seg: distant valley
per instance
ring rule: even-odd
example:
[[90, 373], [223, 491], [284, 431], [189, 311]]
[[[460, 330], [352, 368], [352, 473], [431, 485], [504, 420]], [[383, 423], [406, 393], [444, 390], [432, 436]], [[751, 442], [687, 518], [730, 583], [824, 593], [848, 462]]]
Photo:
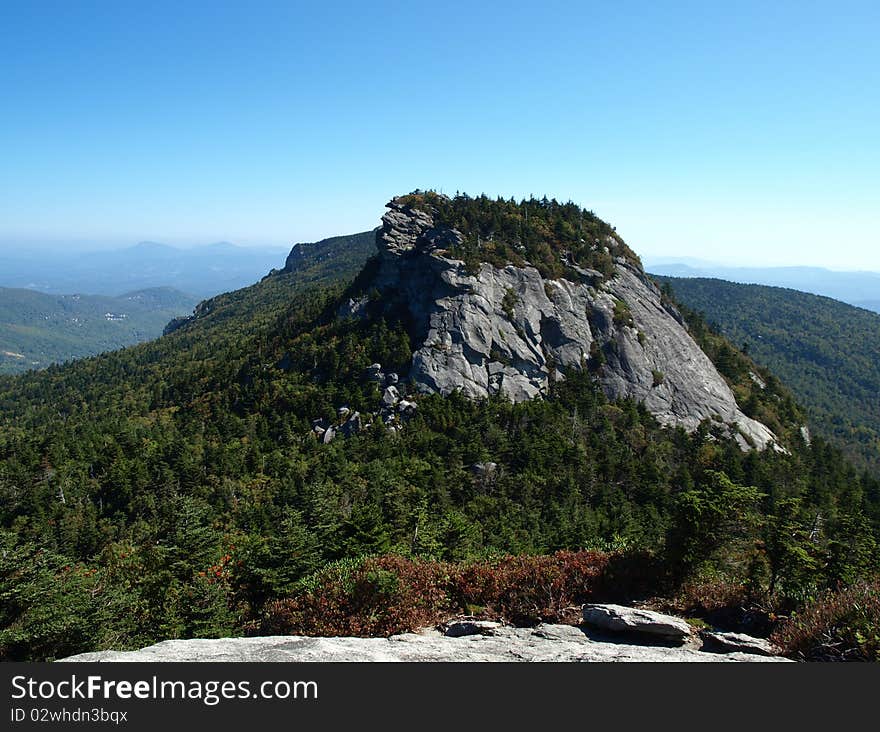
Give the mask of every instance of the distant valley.
[[192, 312], [198, 298], [167, 287], [135, 291], [116, 297], [96, 295], [51, 295], [24, 289], [0, 288], [0, 375], [42, 368], [51, 364], [113, 350], [158, 337], [170, 319]]

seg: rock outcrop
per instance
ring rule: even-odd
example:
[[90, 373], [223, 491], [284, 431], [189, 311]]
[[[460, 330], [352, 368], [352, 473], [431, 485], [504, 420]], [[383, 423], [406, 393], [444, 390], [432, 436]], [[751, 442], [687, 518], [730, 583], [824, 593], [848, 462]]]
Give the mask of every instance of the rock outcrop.
[[363, 414], [344, 405], [337, 409], [337, 418], [335, 422], [331, 422], [324, 418], [312, 419], [312, 433], [318, 441], [328, 445], [338, 436], [351, 437], [370, 427], [377, 421], [381, 422], [388, 431], [399, 431], [403, 426], [418, 411], [418, 404], [404, 398], [406, 386], [399, 384], [399, 375], [393, 372], [383, 373], [381, 364], [375, 363], [367, 368], [363, 377], [365, 381], [376, 384], [380, 388], [381, 396], [378, 405], [378, 409], [374, 412]]
[[[447, 250], [463, 240], [460, 232], [435, 225], [432, 215], [392, 200], [377, 236], [379, 256], [373, 280], [366, 289], [378, 291], [386, 309], [397, 309], [415, 334], [415, 349], [409, 378], [420, 391], [447, 394], [457, 389], [474, 398], [501, 392], [517, 403], [546, 393], [551, 382], [573, 371], [588, 369], [594, 372], [611, 399], [633, 398], [643, 403], [661, 424], [694, 431], [703, 420], [710, 420], [736, 439], [743, 449], [776, 446], [776, 437], [766, 426], [746, 416], [738, 406], [731, 389], [687, 331], [680, 314], [667, 304], [638, 264], [617, 256], [613, 277], [569, 264], [567, 278], [544, 279], [535, 267], [498, 267], [483, 262], [477, 271], [468, 271], [465, 262], [449, 257]], [[356, 317], [367, 312], [368, 298], [349, 298], [339, 314]]]
[[653, 611], [610, 604], [589, 604], [583, 606], [583, 620], [587, 625], [617, 633], [626, 633], [648, 635], [674, 643], [683, 644], [692, 638], [692, 627], [683, 619]]
[[739, 652], [767, 656], [775, 655], [773, 645], [767, 640], [740, 633], [726, 632], [715, 632], [703, 630], [700, 634], [704, 642], [705, 650], [724, 653], [733, 652]]
[[193, 320], [193, 316], [180, 316], [173, 319], [167, 323], [163, 330], [162, 335], [166, 336], [178, 330], [186, 324]]
[[592, 640], [580, 628], [564, 625], [540, 625], [534, 628], [497, 627], [489, 632], [452, 637], [435, 630], [398, 635], [387, 638], [321, 638], [290, 636], [165, 641], [137, 651], [125, 652], [108, 651], [78, 655], [61, 660], [71, 662], [179, 662], [188, 661], [211, 662], [337, 662], [341, 661], [426, 662], [706, 662], [782, 661], [786, 659], [737, 653], [721, 654], [704, 652], [690, 648], [632, 645], [623, 643]]

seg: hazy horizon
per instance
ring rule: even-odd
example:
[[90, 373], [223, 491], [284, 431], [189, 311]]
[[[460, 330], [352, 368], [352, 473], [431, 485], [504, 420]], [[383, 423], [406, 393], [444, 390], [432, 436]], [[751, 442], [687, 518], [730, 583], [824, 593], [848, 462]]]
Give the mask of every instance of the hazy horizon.
[[[268, 243], [257, 241], [230, 241], [226, 240], [204, 241], [183, 241], [172, 239], [145, 239], [129, 241], [39, 241], [17, 242], [0, 240], [0, 257], [6, 256], [18, 259], [29, 259], [29, 253], [79, 255], [119, 252], [146, 244], [156, 244], [183, 251], [204, 249], [220, 245], [231, 245], [239, 249], [286, 254], [294, 246], [307, 240], [284, 243]], [[688, 255], [665, 254], [656, 256], [648, 255], [641, 256], [647, 270], [652, 266], [681, 264], [698, 270], [722, 267], [737, 269], [769, 269], [802, 268], [817, 269], [843, 273], [880, 273], [880, 266], [874, 269], [836, 264], [832, 266], [796, 262], [784, 263], [771, 263], [754, 260], [724, 258], [708, 259]], [[331, 233], [320, 237], [314, 241], [336, 236], [358, 233], [354, 231]], [[0, 286], [3, 286], [1, 273]]]
[[721, 12], [713, 5], [664, 6], [642, 1], [623, 7], [551, 2], [538, 8], [507, 3], [447, 4], [441, 14], [423, 6], [273, 3], [205, 8], [158, 2], [145, 9], [112, 4], [91, 8], [7, 4], [0, 12], [4, 33], [0, 78], [5, 94], [0, 127], [0, 240], [34, 248], [39, 241], [108, 243], [233, 241], [242, 245], [278, 247], [374, 228], [389, 198], [416, 188], [520, 198], [532, 195], [575, 201], [610, 222], [640, 256], [694, 256], [753, 266], [797, 265], [880, 271], [880, 100], [867, 91], [880, 84], [875, 4], [775, 3], [748, 1]]
[[[0, 239], [0, 256], [13, 256], [19, 259], [28, 259], [28, 252], [76, 255], [108, 253], [126, 250], [145, 244], [156, 244], [184, 251], [208, 248], [220, 245], [231, 245], [237, 248], [286, 253], [295, 245], [307, 241], [315, 241], [336, 236], [359, 233], [355, 231], [332, 232], [313, 240], [299, 240], [288, 243], [263, 242], [250, 240], [236, 241], [222, 240], [198, 241], [176, 240], [172, 238], [146, 238], [129, 241], [83, 241], [79, 240], [59, 241], [12, 241]], [[681, 264], [697, 269], [722, 267], [747, 269], [812, 268], [844, 273], [880, 273], [880, 266], [874, 269], [843, 265], [838, 262], [832, 266], [796, 262], [784, 263], [772, 263], [742, 259], [721, 258], [709, 259], [683, 254], [674, 254], [643, 255], [642, 260], [647, 270], [651, 266]], [[3, 286], [2, 276], [0, 272], [0, 286]], [[369, 231], [368, 227], [360, 231]]]
[[156, 244], [182, 250], [198, 249], [230, 244], [238, 248], [279, 251], [288, 250], [298, 242], [284, 243], [270, 243], [249, 240], [239, 241], [231, 241], [226, 239], [206, 240], [180, 240], [172, 238], [156, 238], [144, 237], [127, 240], [24, 240], [0, 239], [0, 255], [13, 253], [17, 254], [29, 251], [56, 252], [65, 252], [79, 254], [118, 251], [135, 247], [145, 244]]

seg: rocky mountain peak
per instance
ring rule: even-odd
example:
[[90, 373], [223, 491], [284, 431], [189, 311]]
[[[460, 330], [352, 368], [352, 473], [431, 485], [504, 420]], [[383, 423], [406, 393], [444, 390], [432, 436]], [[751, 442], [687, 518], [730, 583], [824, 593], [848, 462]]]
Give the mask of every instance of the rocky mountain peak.
[[398, 255], [411, 251], [422, 253], [429, 253], [461, 245], [464, 240], [463, 234], [453, 228], [435, 225], [434, 217], [431, 213], [405, 204], [398, 197], [387, 204], [388, 210], [382, 218], [382, 227], [377, 233], [377, 241], [380, 251]]
[[[583, 239], [579, 258], [555, 240], [555, 249], [535, 241], [534, 233], [548, 230], [544, 219], [519, 227], [520, 235], [530, 246], [502, 241], [492, 231], [484, 241], [481, 233], [450, 225], [450, 198], [427, 199], [441, 204], [433, 210], [424, 197], [392, 199], [375, 236], [380, 255], [374, 273], [363, 292], [379, 292], [379, 298], [353, 297], [339, 310], [342, 316], [362, 316], [377, 306], [408, 323], [415, 348], [408, 380], [421, 392], [447, 394], [457, 390], [475, 399], [501, 393], [516, 402], [546, 395], [552, 383], [575, 371], [591, 371], [611, 400], [632, 398], [644, 404], [664, 426], [681, 427], [692, 433], [706, 419], [737, 441], [744, 450], [778, 445], [775, 435], [764, 425], [741, 412], [731, 388], [689, 334], [680, 314], [664, 301], [658, 288], [646, 277], [636, 256], [614, 235], [593, 224], [593, 242]], [[499, 261], [497, 252], [544, 252], [550, 249], [562, 266], [553, 271], [550, 260], [542, 260], [540, 268], [522, 256], [516, 263]], [[564, 227], [557, 222], [556, 230], [566, 234]], [[587, 253], [587, 264], [578, 261]], [[467, 222], [470, 209], [461, 216]]]

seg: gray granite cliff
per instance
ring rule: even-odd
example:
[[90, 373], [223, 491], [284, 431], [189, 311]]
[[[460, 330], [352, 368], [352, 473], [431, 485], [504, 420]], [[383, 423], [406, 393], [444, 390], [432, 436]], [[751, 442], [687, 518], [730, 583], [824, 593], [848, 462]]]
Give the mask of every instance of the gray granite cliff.
[[[369, 290], [378, 291], [383, 307], [401, 310], [415, 335], [413, 364], [408, 377], [421, 392], [448, 394], [456, 389], [476, 399], [500, 392], [516, 402], [546, 394], [550, 383], [573, 371], [590, 369], [611, 399], [635, 398], [663, 424], [694, 431], [704, 419], [722, 425], [743, 449], [778, 447], [775, 435], [765, 426], [742, 413], [728, 384], [692, 338], [678, 312], [662, 300], [660, 292], [636, 264], [618, 255], [613, 276], [569, 265], [570, 276], [545, 280], [535, 267], [496, 266], [482, 262], [478, 272], [468, 271], [465, 262], [449, 257], [447, 250], [462, 240], [460, 232], [436, 225], [430, 214], [392, 200], [376, 234], [379, 256]], [[350, 300], [339, 309], [342, 316], [359, 316], [367, 310], [367, 297]]]

